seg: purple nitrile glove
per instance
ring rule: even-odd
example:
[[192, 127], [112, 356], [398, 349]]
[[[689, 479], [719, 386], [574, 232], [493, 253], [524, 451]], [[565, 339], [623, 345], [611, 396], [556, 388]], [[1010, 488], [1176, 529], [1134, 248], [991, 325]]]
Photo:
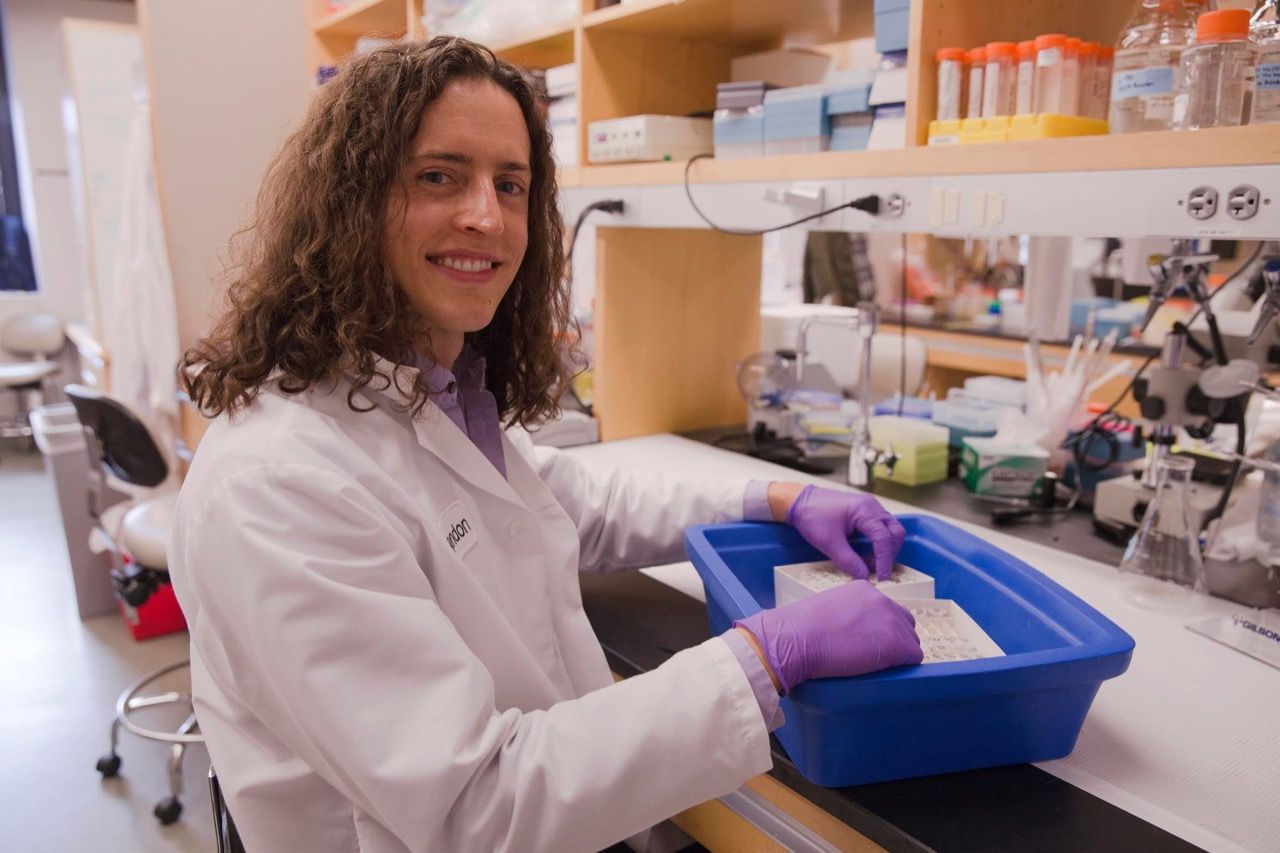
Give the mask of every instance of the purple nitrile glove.
[[876, 576], [885, 581], [891, 576], [895, 558], [905, 539], [905, 529], [873, 496], [863, 493], [832, 490], [809, 485], [802, 490], [788, 511], [788, 521], [806, 541], [817, 548], [843, 570], [855, 578], [864, 580], [869, 574], [868, 567], [850, 546], [849, 537], [855, 533], [862, 533], [870, 542], [873, 548]]
[[812, 678], [852, 676], [896, 666], [921, 663], [923, 656], [913, 617], [908, 611], [863, 580], [855, 580], [773, 609], [765, 609], [735, 623], [757, 638], [771, 667], [786, 693], [802, 681]]

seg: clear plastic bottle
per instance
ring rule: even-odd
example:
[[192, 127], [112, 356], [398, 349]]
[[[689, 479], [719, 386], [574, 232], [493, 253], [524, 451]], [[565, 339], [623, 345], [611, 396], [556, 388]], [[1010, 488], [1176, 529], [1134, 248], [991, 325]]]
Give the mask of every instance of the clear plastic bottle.
[[1099, 50], [1093, 78], [1094, 96], [1097, 112], [1095, 117], [1105, 119], [1109, 115], [1112, 84], [1112, 75], [1115, 52], [1115, 47], [1103, 45]]
[[1116, 47], [1109, 119], [1111, 133], [1121, 133], [1170, 129], [1172, 122], [1175, 73], [1184, 47], [1191, 43], [1194, 32], [1194, 21], [1187, 5], [1181, 0], [1142, 0], [1141, 4], [1122, 32]]
[[937, 51], [935, 56], [938, 68], [938, 90], [936, 118], [941, 121], [961, 118], [965, 50], [958, 48], [942, 48]]
[[982, 113], [984, 117], [1001, 116], [1008, 116], [1014, 113], [1016, 90], [1016, 69], [1017, 51], [1016, 44], [1012, 42], [992, 42], [986, 45], [986, 64], [984, 74], [984, 87]]
[[1034, 98], [1037, 111], [1043, 113], [1061, 113], [1064, 55], [1066, 36], [1062, 34], [1044, 34], [1035, 38], [1036, 59], [1035, 94]]
[[1280, 4], [1275, 0], [1262, 0], [1252, 16], [1250, 34], [1259, 51], [1256, 69], [1256, 90], [1250, 124], [1265, 124], [1280, 123]]
[[1085, 41], [1080, 43], [1079, 52], [1079, 74], [1078, 115], [1085, 117], [1099, 118], [1096, 105], [1094, 79], [1097, 72], [1097, 61], [1100, 45], [1095, 42]]
[[1035, 112], [1034, 94], [1035, 70], [1035, 48], [1034, 41], [1028, 40], [1017, 43], [1017, 51], [1018, 61], [1015, 94], [1015, 113], [1020, 114], [1029, 114]]
[[986, 60], [985, 47], [979, 47], [969, 50], [966, 57], [968, 65], [967, 99], [966, 118], [982, 118], [982, 106], [984, 90], [984, 75]]
[[1252, 107], [1257, 50], [1249, 37], [1249, 12], [1242, 8], [1203, 13], [1197, 23], [1197, 43], [1183, 51], [1176, 83], [1173, 127], [1178, 130], [1192, 130], [1210, 127], [1237, 126], [1248, 123]]
[[1067, 115], [1079, 115], [1080, 85], [1081, 76], [1080, 49], [1083, 41], [1076, 37], [1067, 37], [1063, 49], [1063, 61], [1062, 88], [1058, 112]]

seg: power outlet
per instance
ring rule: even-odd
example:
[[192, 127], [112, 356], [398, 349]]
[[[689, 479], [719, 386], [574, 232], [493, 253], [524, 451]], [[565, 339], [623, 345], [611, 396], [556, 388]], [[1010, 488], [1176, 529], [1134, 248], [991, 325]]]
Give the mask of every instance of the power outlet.
[[1209, 186], [1199, 186], [1190, 191], [1186, 200], [1186, 207], [1189, 215], [1193, 218], [1199, 220], [1206, 220], [1212, 218], [1217, 212], [1219, 196], [1217, 190]]
[[1252, 185], [1239, 185], [1228, 192], [1226, 204], [1226, 212], [1231, 218], [1242, 221], [1250, 219], [1257, 214], [1261, 199], [1260, 191]]
[[893, 218], [898, 218], [902, 216], [905, 210], [906, 202], [903, 196], [898, 193], [891, 193], [885, 199], [885, 203], [883, 212], [885, 216]]

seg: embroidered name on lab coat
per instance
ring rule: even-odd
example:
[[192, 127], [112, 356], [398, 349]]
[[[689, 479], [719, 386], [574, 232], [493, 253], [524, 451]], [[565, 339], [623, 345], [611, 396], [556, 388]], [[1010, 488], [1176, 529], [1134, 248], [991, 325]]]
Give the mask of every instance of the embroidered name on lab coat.
[[467, 517], [465, 508], [461, 502], [455, 502], [444, 509], [440, 518], [441, 531], [450, 547], [458, 557], [463, 557], [474, 547], [478, 540], [478, 531], [475, 523]]

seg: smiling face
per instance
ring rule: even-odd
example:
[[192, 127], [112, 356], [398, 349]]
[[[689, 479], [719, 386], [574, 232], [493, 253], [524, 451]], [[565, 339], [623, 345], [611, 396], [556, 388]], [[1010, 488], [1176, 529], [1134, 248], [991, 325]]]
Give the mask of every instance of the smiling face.
[[382, 250], [390, 272], [426, 325], [433, 360], [450, 368], [463, 344], [465, 334], [488, 326], [521, 265], [527, 244], [529, 191], [531, 182], [529, 132], [516, 99], [497, 84], [485, 79], [457, 79], [450, 82], [422, 116], [388, 210]]

